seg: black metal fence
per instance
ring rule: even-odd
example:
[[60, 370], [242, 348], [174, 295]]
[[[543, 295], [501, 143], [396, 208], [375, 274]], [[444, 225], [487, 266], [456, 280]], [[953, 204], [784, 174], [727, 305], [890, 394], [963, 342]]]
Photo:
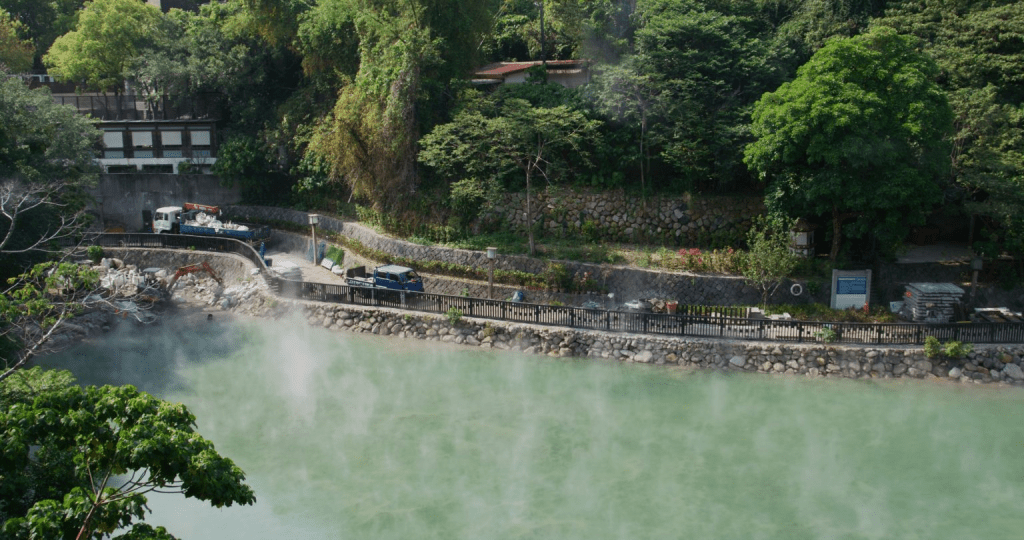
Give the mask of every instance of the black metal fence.
[[758, 319], [733, 316], [728, 310], [681, 306], [683, 310], [674, 314], [619, 311], [521, 303], [428, 293], [418, 293], [289, 280], [273, 276], [253, 247], [234, 239], [183, 235], [131, 234], [102, 234], [93, 243], [106, 247], [190, 249], [240, 254], [250, 260], [268, 276], [268, 282], [278, 295], [290, 298], [365, 306], [384, 307], [445, 314], [454, 309], [464, 316], [505, 321], [627, 333], [766, 341], [921, 345], [929, 335], [942, 341], [953, 340], [975, 343], [1024, 343], [1024, 323], [960, 323], [938, 324], [894, 323], [839, 323]]

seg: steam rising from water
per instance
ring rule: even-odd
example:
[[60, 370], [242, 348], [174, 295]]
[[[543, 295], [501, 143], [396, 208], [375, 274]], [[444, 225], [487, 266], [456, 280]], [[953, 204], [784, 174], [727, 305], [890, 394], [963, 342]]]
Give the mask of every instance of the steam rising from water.
[[1016, 538], [1024, 527], [1024, 428], [1018, 417], [1024, 397], [1020, 390], [943, 387], [917, 382], [873, 383], [724, 375], [579, 360], [563, 361], [399, 340], [321, 332], [296, 324], [258, 322], [146, 337], [142, 356], [137, 337], [94, 348], [47, 362], [70, 367], [85, 381], [130, 382], [190, 406], [199, 419], [199, 429], [246, 471], [260, 501], [255, 508], [214, 510], [173, 497], [151, 500], [157, 522], [184, 538], [587, 538], [808, 538]]

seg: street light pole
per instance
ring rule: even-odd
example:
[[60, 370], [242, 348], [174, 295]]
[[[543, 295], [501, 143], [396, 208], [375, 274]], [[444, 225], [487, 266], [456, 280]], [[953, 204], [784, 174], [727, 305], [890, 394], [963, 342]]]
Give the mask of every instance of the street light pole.
[[318, 257], [318, 251], [316, 235], [316, 226], [319, 220], [319, 214], [309, 214], [309, 223], [311, 226], [313, 247], [313, 251], [312, 256], [314, 265], [319, 264]]
[[493, 299], [493, 285], [494, 269], [496, 253], [496, 247], [487, 247], [486, 250], [487, 256], [489, 263], [488, 297], [488, 299]]

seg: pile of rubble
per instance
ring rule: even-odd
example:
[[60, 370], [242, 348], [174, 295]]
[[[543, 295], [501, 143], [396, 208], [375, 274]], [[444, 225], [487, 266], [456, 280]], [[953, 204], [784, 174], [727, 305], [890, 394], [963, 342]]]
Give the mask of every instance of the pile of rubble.
[[234, 224], [230, 222], [224, 223], [219, 220], [216, 216], [202, 212], [198, 212], [196, 215], [194, 220], [186, 220], [185, 224], [189, 226], [194, 226], [207, 227], [217, 229], [222, 229], [244, 231], [248, 231], [249, 229], [246, 225]]
[[[152, 296], [159, 296], [156, 280], [157, 276], [149, 275], [139, 269], [134, 265], [126, 265], [122, 260], [115, 258], [103, 258], [99, 265], [92, 266], [91, 269], [97, 272], [100, 278], [100, 287], [108, 292], [111, 297], [132, 297], [142, 293], [147, 293]], [[159, 277], [166, 278], [166, 273]]]
[[178, 279], [169, 292], [172, 294], [172, 300], [177, 303], [186, 303], [201, 304], [209, 306], [218, 306], [222, 309], [226, 310], [234, 308], [244, 303], [260, 293], [262, 289], [261, 281], [255, 278], [226, 288], [211, 277], [198, 274], [188, 274]]

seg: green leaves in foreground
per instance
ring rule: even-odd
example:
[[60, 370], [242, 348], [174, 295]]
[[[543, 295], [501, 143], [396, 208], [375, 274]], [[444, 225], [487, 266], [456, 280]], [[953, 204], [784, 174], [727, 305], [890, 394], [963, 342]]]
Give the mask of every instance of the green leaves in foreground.
[[212, 444], [195, 431], [195, 418], [183, 404], [166, 402], [130, 386], [79, 387], [66, 385], [69, 378], [54, 378], [36, 368], [20, 371], [0, 385], [0, 446], [4, 450], [0, 465], [0, 536], [7, 538], [102, 538], [118, 529], [132, 528], [118, 539], [165, 539], [174, 537], [162, 528], [139, 523], [146, 515], [146, 493], [153, 491], [180, 493], [203, 500], [216, 507], [255, 503], [254, 492], [244, 483], [244, 472], [229, 459], [219, 455]]

